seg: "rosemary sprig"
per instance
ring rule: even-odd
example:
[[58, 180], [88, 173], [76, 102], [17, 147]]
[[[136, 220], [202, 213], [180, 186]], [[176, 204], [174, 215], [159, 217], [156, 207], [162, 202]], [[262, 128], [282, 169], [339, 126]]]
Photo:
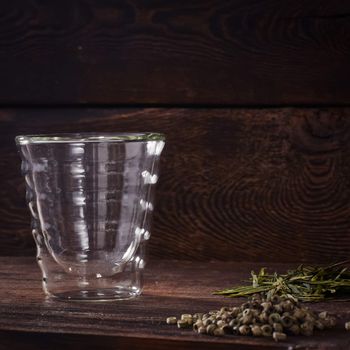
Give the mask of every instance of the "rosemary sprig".
[[350, 263], [350, 259], [345, 261], [340, 262], [323, 267], [317, 266], [308, 266], [300, 265], [294, 270], [289, 270], [286, 274], [267, 273], [266, 268], [262, 268], [257, 275], [253, 270], [249, 280], [251, 285], [238, 286], [214, 292], [214, 294], [232, 297], [243, 297], [258, 293], [264, 293], [268, 298], [276, 294], [296, 300], [311, 302], [321, 301], [332, 298], [342, 296], [350, 296], [350, 272], [345, 265]]

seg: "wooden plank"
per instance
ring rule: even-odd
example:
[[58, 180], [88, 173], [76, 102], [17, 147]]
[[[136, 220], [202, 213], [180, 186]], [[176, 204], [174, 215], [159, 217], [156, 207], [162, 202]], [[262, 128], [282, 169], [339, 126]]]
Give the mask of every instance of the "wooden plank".
[[[199, 349], [268, 349], [347, 349], [350, 345], [350, 338], [343, 328], [343, 323], [350, 315], [350, 302], [340, 303], [332, 302], [309, 305], [314, 311], [327, 310], [339, 316], [339, 323], [336, 329], [318, 333], [311, 337], [289, 337], [287, 342], [275, 343], [272, 339], [230, 336], [220, 338], [196, 335], [191, 329], [180, 330], [165, 323], [165, 318], [170, 315], [178, 316], [184, 312], [206, 312], [227, 305], [239, 305], [243, 300], [234, 300], [211, 295], [212, 290], [232, 285], [247, 277], [251, 269], [258, 269], [259, 263], [201, 263], [169, 261], [156, 261], [146, 268], [144, 295], [137, 299], [119, 302], [96, 303], [62, 302], [46, 299], [41, 289], [40, 272], [33, 258], [1, 257], [0, 262], [0, 331], [6, 341], [1, 343], [0, 349], [5, 349], [5, 345], [18, 346], [21, 350], [24, 342], [28, 349], [39, 346], [55, 344], [72, 348], [73, 344], [87, 344], [87, 350], [99, 343], [102, 349], [126, 349], [131, 346], [143, 349], [155, 348], [186, 349], [192, 348]], [[292, 266], [284, 264], [267, 264], [271, 270], [284, 271]]]
[[[38, 349], [43, 350], [49, 348], [55, 350], [63, 349], [70, 350], [80, 349], [91, 350], [99, 349], [104, 350], [127, 350], [131, 349], [146, 350], [218, 350], [233, 349], [224, 343], [200, 341], [196, 342], [191, 341], [179, 340], [174, 341], [163, 339], [144, 339], [106, 336], [80, 335], [49, 333], [2, 332], [0, 332], [1, 341], [0, 346], [0, 350], [6, 350], [10, 348], [16, 350], [25, 350]], [[273, 344], [270, 346], [264, 346], [263, 350], [281, 350], [286, 348], [283, 346], [278, 346]], [[250, 350], [257, 349], [255, 345], [240, 344], [239, 349], [246, 350]], [[298, 348], [303, 350], [306, 348]]]
[[282, 6], [279, 1], [236, 0], [227, 2], [218, 0], [185, 0], [169, 2], [132, 0], [112, 1], [51, 1], [46, 3], [31, 0], [27, 1], [2, 1], [0, 5], [0, 103], [15, 104], [212, 104], [236, 105], [348, 104], [350, 99], [350, 39], [350, 3], [342, 0], [312, 0], [300, 2], [285, 0]]
[[22, 109], [2, 110], [0, 116], [0, 161], [2, 169], [0, 173], [0, 254], [5, 255], [34, 254], [28, 214], [24, 199], [24, 181], [20, 175], [20, 161], [16, 151], [13, 138], [17, 134], [80, 131], [141, 131], [154, 130], [166, 133], [167, 143], [161, 161], [161, 174], [157, 189], [157, 197], [153, 231], [149, 246], [151, 257], [201, 260], [298, 261], [332, 261], [348, 258], [350, 249], [350, 129], [349, 108], [327, 109], [54, 109]]

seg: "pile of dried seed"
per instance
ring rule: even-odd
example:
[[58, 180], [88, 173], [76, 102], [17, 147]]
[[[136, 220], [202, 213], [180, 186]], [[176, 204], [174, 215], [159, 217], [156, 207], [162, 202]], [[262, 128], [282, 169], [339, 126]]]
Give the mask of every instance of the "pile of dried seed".
[[168, 317], [165, 321], [169, 324], [177, 324], [178, 328], [188, 328], [192, 326], [194, 331], [200, 334], [206, 334], [214, 336], [222, 336], [226, 334], [272, 337], [276, 341], [282, 341], [286, 339], [288, 335], [299, 335], [311, 336], [315, 329], [322, 330], [326, 328], [330, 328], [336, 326], [336, 318], [330, 315], [325, 311], [318, 314], [301, 305], [292, 299], [282, 298], [276, 295], [267, 300], [259, 294], [256, 294], [246, 302], [237, 307], [223, 307], [219, 310], [211, 311], [207, 313], [183, 314], [179, 320], [175, 317]]

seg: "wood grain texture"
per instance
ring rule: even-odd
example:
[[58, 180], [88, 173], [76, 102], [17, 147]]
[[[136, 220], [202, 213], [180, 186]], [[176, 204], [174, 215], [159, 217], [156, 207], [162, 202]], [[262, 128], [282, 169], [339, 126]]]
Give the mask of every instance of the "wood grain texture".
[[[339, 323], [336, 329], [318, 333], [311, 337], [289, 337], [287, 342], [276, 343], [271, 339], [230, 336], [219, 338], [197, 335], [191, 330], [180, 330], [165, 323], [165, 318], [170, 315], [178, 316], [184, 312], [204, 312], [217, 309], [225, 305], [239, 305], [243, 301], [238, 299], [234, 300], [211, 295], [211, 290], [237, 283], [248, 275], [251, 269], [258, 269], [259, 263], [208, 263], [194, 264], [190, 262], [164, 261], [149, 265], [146, 270], [144, 295], [137, 299], [119, 302], [96, 303], [62, 302], [46, 299], [41, 289], [40, 272], [33, 258], [17, 258], [1, 257], [0, 262], [0, 324], [1, 336], [0, 349], [6, 349], [6, 345], [12, 344], [11, 348], [21, 349], [64, 348], [73, 349], [75, 345], [80, 344], [79, 348], [93, 349], [98, 343], [101, 349], [215, 349], [260, 349], [264, 350], [301, 349], [348, 349], [350, 345], [350, 338], [343, 326], [344, 320], [350, 318], [350, 302], [332, 302], [309, 305], [314, 311], [327, 310], [336, 314], [339, 319]], [[267, 264], [270, 269], [284, 272], [291, 265], [281, 264]]]
[[[83, 349], [90, 350], [100, 349], [103, 350], [127, 350], [131, 349], [146, 350], [224, 350], [230, 349], [251, 350], [257, 350], [256, 344], [240, 344], [235, 347], [224, 342], [189, 341], [177, 339], [176, 341], [164, 339], [148, 339], [128, 338], [113, 336], [100, 336], [47, 333], [4, 332], [0, 332], [1, 341], [0, 346], [0, 350], [6, 350], [10, 348], [17, 350], [45, 350], [49, 347], [53, 350], [60, 350], [63, 348], [69, 350]], [[287, 348], [283, 345], [265, 344], [261, 349], [266, 350], [284, 350]], [[306, 350], [306, 347], [300, 347], [299, 350]], [[331, 344], [328, 348], [331, 349]]]
[[88, 131], [157, 131], [166, 133], [167, 141], [161, 161], [161, 174], [157, 189], [154, 227], [148, 249], [152, 258], [170, 258], [196, 260], [301, 261], [325, 262], [348, 258], [350, 249], [350, 108], [334, 108], [330, 109], [84, 109], [23, 109], [1, 110], [0, 115], [0, 254], [5, 255], [34, 255], [34, 245], [30, 232], [29, 217], [24, 198], [24, 181], [20, 175], [20, 161], [12, 138], [17, 134]]
[[245, 0], [224, 1], [216, 0], [145, 1], [135, 0], [108, 1], [102, 0], [61, 1], [18, 0], [0, 2], [0, 103], [15, 104], [186, 104], [266, 105], [317, 104], [348, 104], [350, 99], [350, 20], [350, 3], [342, 0], [311, 0], [302, 2], [269, 0], [265, 1]]

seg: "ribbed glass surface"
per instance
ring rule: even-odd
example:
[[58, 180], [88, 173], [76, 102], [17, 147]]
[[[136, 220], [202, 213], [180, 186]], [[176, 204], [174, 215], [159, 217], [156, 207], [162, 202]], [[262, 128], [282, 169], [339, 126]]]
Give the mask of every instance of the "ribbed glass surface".
[[158, 167], [159, 157], [164, 146], [164, 135], [152, 133], [123, 134], [78, 134], [19, 136], [15, 138], [22, 157], [22, 172], [26, 179], [28, 204], [32, 214], [32, 230], [38, 249], [38, 260], [43, 272], [43, 282], [45, 291], [52, 296], [92, 300], [122, 298], [138, 294], [142, 289], [140, 272], [145, 265], [143, 247], [150, 236], [150, 219], [154, 208], [153, 201], [153, 190], [158, 178]]

